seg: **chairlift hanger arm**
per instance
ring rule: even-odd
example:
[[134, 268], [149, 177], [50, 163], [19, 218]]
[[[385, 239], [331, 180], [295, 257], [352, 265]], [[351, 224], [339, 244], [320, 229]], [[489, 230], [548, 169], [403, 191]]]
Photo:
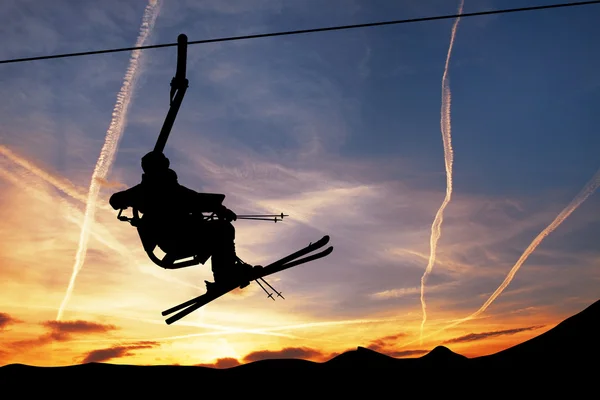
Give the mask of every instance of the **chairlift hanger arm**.
[[174, 123], [188, 86], [188, 80], [186, 76], [187, 48], [188, 43], [186, 34], [181, 34], [178, 36], [177, 49], [177, 61], [176, 76], [171, 80], [170, 103], [170, 107], [164, 122], [155, 146], [154, 148], [154, 152], [162, 153]]

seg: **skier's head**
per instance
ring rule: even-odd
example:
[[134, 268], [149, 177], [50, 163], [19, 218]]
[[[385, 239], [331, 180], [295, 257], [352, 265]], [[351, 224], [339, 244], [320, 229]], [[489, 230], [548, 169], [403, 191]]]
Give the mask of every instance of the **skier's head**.
[[170, 164], [169, 160], [162, 152], [152, 152], [148, 153], [142, 158], [141, 163], [142, 168], [145, 174], [153, 174], [168, 171]]

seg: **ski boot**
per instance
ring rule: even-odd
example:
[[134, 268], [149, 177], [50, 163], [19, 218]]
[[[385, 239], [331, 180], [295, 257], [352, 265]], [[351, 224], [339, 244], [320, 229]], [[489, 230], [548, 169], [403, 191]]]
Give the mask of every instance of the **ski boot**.
[[244, 262], [240, 259], [236, 257], [236, 259], [233, 264], [229, 268], [225, 268], [223, 271], [219, 270], [212, 272], [215, 278], [214, 282], [205, 281], [207, 292], [224, 286], [235, 285], [239, 285], [238, 288], [246, 288], [250, 283], [249, 276], [254, 269], [252, 266]]
[[238, 257], [234, 265], [234, 269], [237, 276], [239, 278], [240, 284], [239, 288], [241, 289], [246, 287], [250, 284], [249, 275], [253, 272], [254, 268], [253, 266], [242, 261]]

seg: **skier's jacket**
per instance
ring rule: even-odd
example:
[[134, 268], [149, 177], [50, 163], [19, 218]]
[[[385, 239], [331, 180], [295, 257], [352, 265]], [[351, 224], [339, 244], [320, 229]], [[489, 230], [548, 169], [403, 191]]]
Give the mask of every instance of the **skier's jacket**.
[[140, 183], [126, 190], [115, 193], [110, 197], [109, 203], [116, 210], [132, 207], [144, 215], [142, 219], [146, 229], [152, 232], [157, 242], [171, 241], [178, 237], [184, 237], [195, 236], [197, 241], [202, 234], [208, 234], [203, 227], [205, 223], [203, 213], [212, 213], [221, 214], [229, 211], [222, 203], [225, 197], [223, 194], [199, 193], [180, 184], [176, 173], [171, 168], [160, 172], [151, 174], [142, 174], [142, 179]]

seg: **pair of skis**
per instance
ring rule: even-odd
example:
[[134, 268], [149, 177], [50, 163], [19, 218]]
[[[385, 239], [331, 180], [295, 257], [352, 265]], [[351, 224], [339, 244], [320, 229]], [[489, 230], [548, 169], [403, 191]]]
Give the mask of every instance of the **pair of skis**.
[[[259, 280], [261, 280], [277, 293], [278, 297], [284, 297], [264, 280], [264, 277], [304, 263], [310, 262], [328, 255], [333, 251], [333, 245], [322, 251], [306, 257], [300, 258], [305, 255], [325, 246], [329, 241], [330, 237], [326, 235], [318, 241], [310, 244], [304, 248], [272, 263], [264, 267], [257, 269], [251, 273], [248, 280], [257, 282], [269, 296], [270, 298], [274, 299], [260, 283]], [[169, 325], [190, 314], [205, 305], [231, 291], [239, 287], [239, 283], [212, 290], [189, 301], [180, 304], [162, 312], [163, 317], [179, 311], [178, 313], [166, 319], [166, 323]]]

